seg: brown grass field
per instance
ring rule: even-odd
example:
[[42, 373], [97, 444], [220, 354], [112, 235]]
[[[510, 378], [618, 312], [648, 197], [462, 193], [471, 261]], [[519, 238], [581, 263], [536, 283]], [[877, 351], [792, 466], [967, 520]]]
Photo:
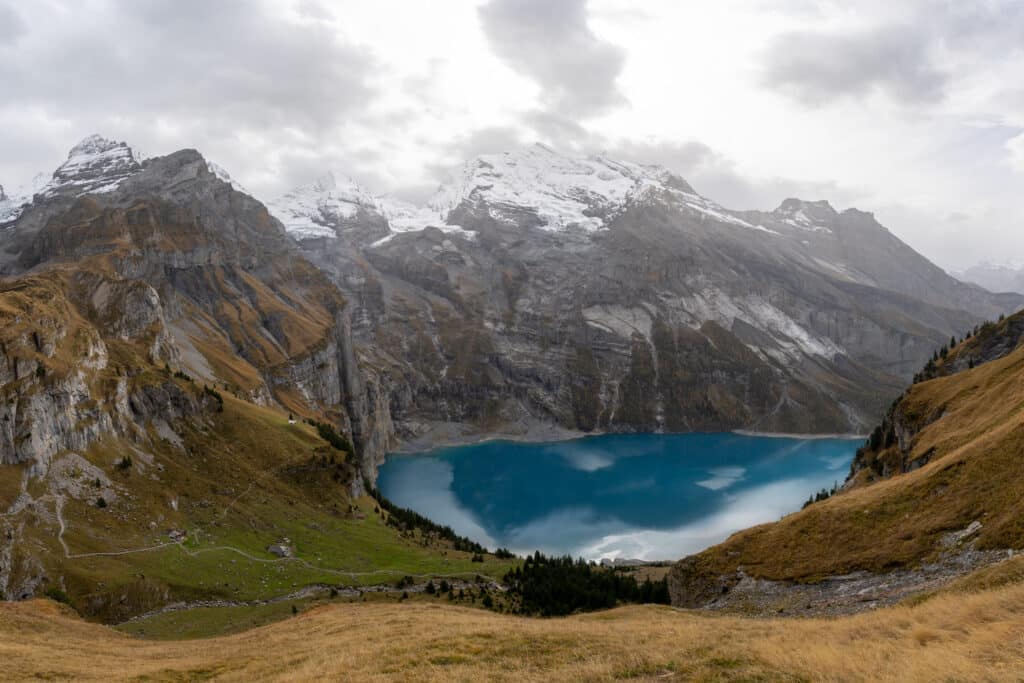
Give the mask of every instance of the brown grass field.
[[161, 642], [132, 639], [104, 626], [82, 621], [57, 604], [43, 600], [0, 604], [0, 664], [4, 680], [45, 680], [410, 681], [602, 681], [607, 680], [788, 681], [1024, 681], [1024, 585], [1015, 583], [973, 592], [967, 589], [945, 591], [914, 606], [899, 606], [851, 617], [831, 619], [747, 619], [681, 611], [666, 607], [626, 607], [607, 612], [549, 620], [512, 617], [475, 609], [422, 603], [328, 605], [287, 620], [234, 635], [204, 640]]

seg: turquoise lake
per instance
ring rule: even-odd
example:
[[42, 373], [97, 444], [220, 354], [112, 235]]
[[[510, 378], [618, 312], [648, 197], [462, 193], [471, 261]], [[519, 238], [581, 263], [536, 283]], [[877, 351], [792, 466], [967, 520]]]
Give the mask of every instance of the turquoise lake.
[[605, 435], [551, 443], [492, 442], [433, 450], [422, 454], [389, 456], [380, 470], [378, 486], [385, 496], [491, 548], [504, 547], [522, 553], [538, 550], [589, 558], [676, 559], [719, 542], [736, 530], [776, 519], [800, 508], [811, 493], [843, 481], [860, 440], [780, 438], [719, 433], [655, 435]]

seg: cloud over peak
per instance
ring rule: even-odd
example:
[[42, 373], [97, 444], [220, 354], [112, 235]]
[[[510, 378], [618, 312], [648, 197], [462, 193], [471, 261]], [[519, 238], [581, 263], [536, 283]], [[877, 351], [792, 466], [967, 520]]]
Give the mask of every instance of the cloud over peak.
[[626, 102], [615, 81], [625, 64], [625, 50], [600, 39], [588, 26], [586, 0], [493, 0], [478, 9], [482, 27], [495, 54], [514, 70], [536, 82], [541, 88], [541, 98], [545, 110], [573, 117], [585, 118], [602, 113]]

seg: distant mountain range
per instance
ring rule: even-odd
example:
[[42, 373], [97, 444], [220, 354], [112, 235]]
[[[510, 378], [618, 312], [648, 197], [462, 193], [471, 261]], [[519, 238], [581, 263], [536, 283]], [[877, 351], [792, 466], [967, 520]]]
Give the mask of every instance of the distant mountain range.
[[979, 285], [993, 292], [1012, 292], [1024, 295], [1024, 266], [1014, 265], [1001, 265], [985, 262], [973, 266], [963, 271], [951, 271], [951, 275], [963, 281]]

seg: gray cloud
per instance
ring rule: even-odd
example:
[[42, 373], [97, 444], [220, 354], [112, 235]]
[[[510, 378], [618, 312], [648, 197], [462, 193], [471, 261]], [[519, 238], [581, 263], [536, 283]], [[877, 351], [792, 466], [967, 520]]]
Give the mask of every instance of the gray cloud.
[[863, 96], [875, 91], [882, 91], [894, 99], [908, 103], [934, 102], [943, 99], [947, 76], [934, 65], [932, 58], [932, 45], [928, 32], [919, 26], [888, 26], [872, 30], [859, 30], [842, 33], [808, 32], [786, 33], [774, 39], [764, 55], [763, 84], [779, 89], [805, 104], [818, 105], [837, 98]]
[[585, 0], [493, 0], [479, 9], [481, 24], [496, 55], [518, 72], [536, 81], [542, 87], [542, 99], [547, 110], [581, 118], [599, 114], [626, 101], [614, 83], [624, 64], [625, 54], [622, 49], [599, 39], [588, 27]]
[[0, 3], [0, 47], [6, 44], [12, 44], [25, 32], [25, 24], [21, 17], [13, 8], [5, 3]]
[[[277, 16], [269, 5], [238, 0], [154, 0], [135, 2], [99, 2], [90, 9], [88, 26], [67, 20], [83, 14], [56, 2], [26, 5], [22, 12], [29, 38], [0, 60], [0, 77], [6, 96], [0, 104], [0, 118], [41, 111], [56, 119], [74, 120], [73, 139], [95, 132], [127, 140], [145, 150], [162, 150], [165, 145], [198, 147], [229, 169], [244, 158], [251, 166], [253, 148], [272, 147], [276, 153], [303, 145], [308, 153], [321, 153], [324, 138], [338, 137], [346, 125], [364, 115], [377, 93], [370, 79], [378, 66], [369, 50], [340, 41], [333, 30], [316, 22], [292, 23]], [[4, 132], [0, 130], [0, 147], [9, 148]], [[281, 177], [280, 187], [287, 187], [295, 178]]]
[[158, 0], [144, 3], [126, 2], [111, 6], [118, 16], [107, 31], [77, 31], [30, 54], [20, 54], [0, 65], [0, 78], [22, 103], [75, 107], [75, 111], [136, 112], [145, 107], [166, 115], [238, 117], [236, 121], [263, 127], [286, 123], [320, 129], [335, 123], [372, 95], [365, 78], [374, 63], [365, 52], [337, 42], [334, 34], [315, 25], [291, 25], [261, 10], [261, 6], [236, 0], [212, 3], [195, 0]]

